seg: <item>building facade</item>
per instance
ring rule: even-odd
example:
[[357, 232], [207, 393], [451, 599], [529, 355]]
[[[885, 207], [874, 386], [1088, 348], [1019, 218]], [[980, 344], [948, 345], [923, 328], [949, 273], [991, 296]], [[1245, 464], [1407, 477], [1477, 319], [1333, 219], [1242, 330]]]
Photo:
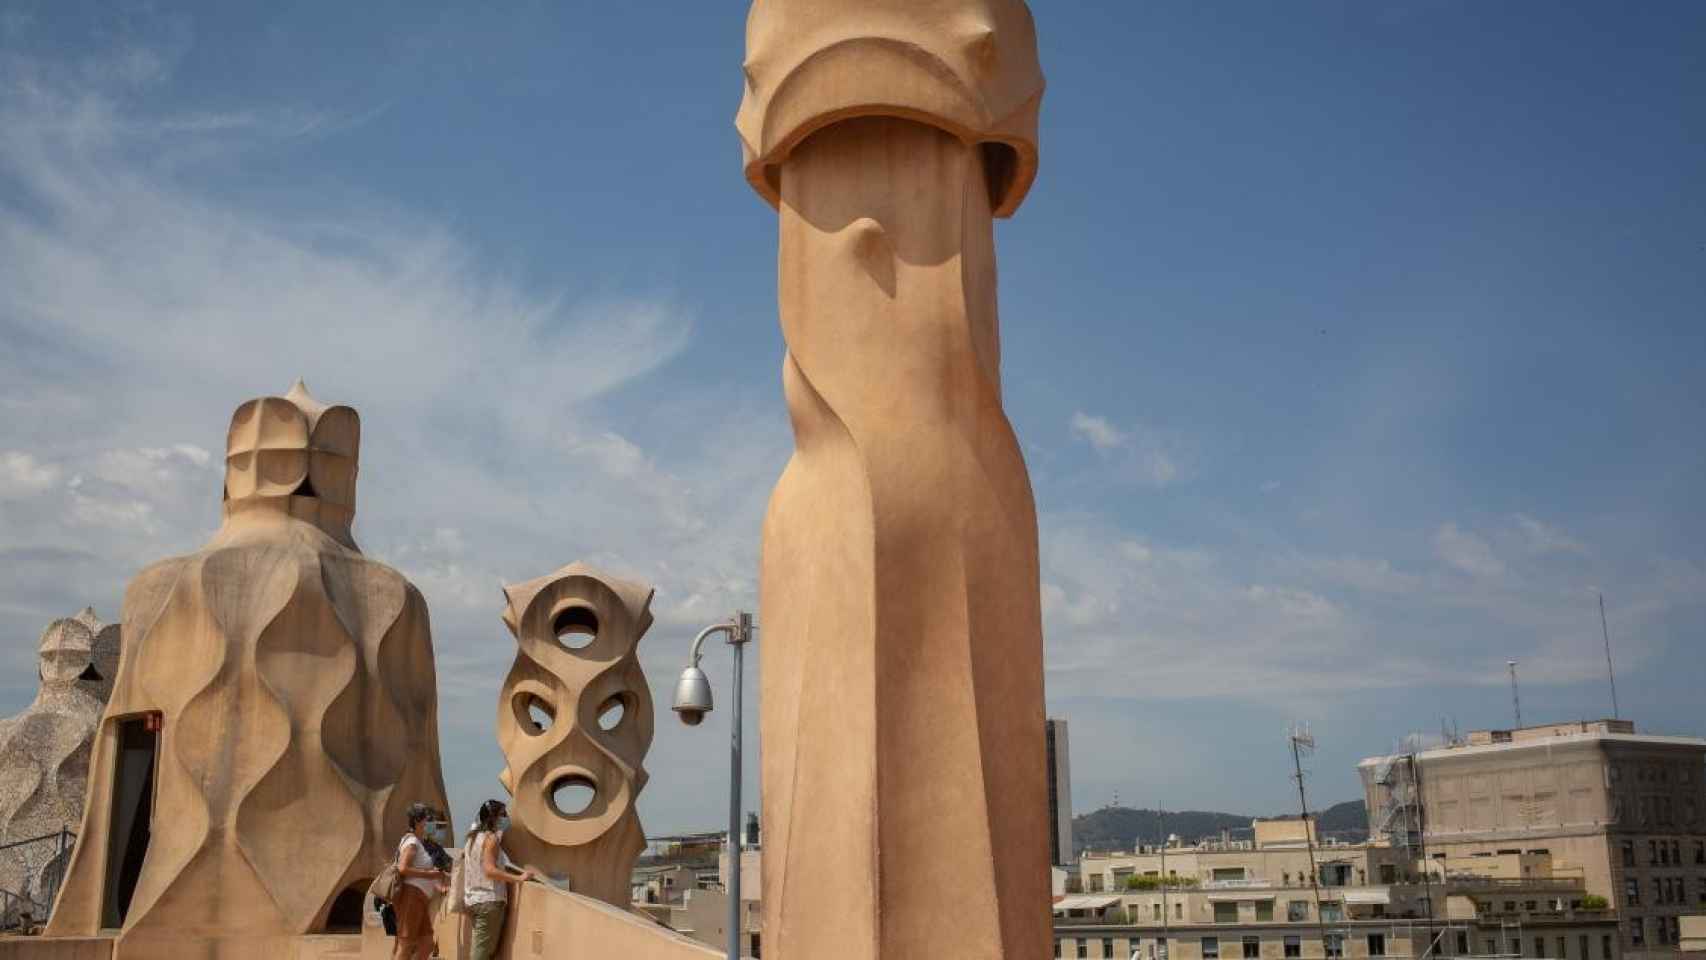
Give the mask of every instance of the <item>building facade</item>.
[[[1631, 957], [1673, 956], [1680, 950], [1682, 918], [1706, 910], [1706, 739], [1638, 734], [1632, 722], [1611, 720], [1475, 732], [1459, 743], [1402, 757], [1371, 758], [1360, 765], [1370, 812], [1371, 835], [1390, 839], [1408, 824], [1420, 824], [1420, 850], [1429, 859], [1454, 861], [1514, 854], [1550, 857], [1556, 874], [1580, 877], [1588, 895], [1603, 897], [1619, 916], [1622, 945]], [[1408, 773], [1394, 777], [1394, 760]]]
[[1319, 883], [1312, 882], [1308, 845], [1264, 847], [1259, 841], [1146, 850], [1129, 855], [1088, 855], [1081, 861], [1087, 893], [1055, 900], [1057, 957], [1154, 960], [1370, 960], [1381, 957], [1532, 957], [1550, 960], [1619, 960], [1624, 956], [1615, 913], [1590, 899], [1581, 877], [1554, 875], [1550, 858], [1513, 855], [1476, 858], [1471, 871], [1430, 872], [1402, 859], [1402, 851], [1378, 844], [1316, 846], [1314, 853]]
[[1048, 718], [1045, 722], [1045, 742], [1047, 766], [1051, 864], [1059, 866], [1071, 862], [1074, 858], [1072, 822], [1070, 751], [1067, 720]]

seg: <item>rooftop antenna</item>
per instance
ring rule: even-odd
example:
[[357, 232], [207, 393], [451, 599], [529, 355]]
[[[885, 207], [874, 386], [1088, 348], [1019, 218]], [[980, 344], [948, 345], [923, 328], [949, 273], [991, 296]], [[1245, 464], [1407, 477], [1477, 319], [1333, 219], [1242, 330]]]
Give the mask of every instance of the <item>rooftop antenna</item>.
[[1306, 776], [1301, 763], [1302, 756], [1316, 750], [1316, 741], [1306, 724], [1294, 723], [1288, 732], [1288, 736], [1294, 761], [1294, 778], [1297, 782], [1300, 801], [1300, 810], [1311, 869], [1311, 885], [1317, 922], [1324, 950], [1328, 942], [1326, 922], [1321, 910], [1320, 875], [1316, 856], [1314, 832], [1311, 828], [1305, 785]]
[[1168, 894], [1171, 882], [1166, 865], [1166, 858], [1169, 839], [1166, 829], [1166, 813], [1163, 805], [1158, 804], [1157, 816], [1158, 830], [1161, 839], [1160, 882], [1162, 895], [1163, 935], [1157, 954], [1157, 960], [1168, 960], [1170, 952], [1170, 935], [1171, 907]]
[[1620, 719], [1620, 712], [1615, 681], [1615, 672], [1604, 604], [1603, 593], [1599, 593], [1598, 600], [1602, 623], [1602, 632], [1605, 648], [1613, 707], [1613, 719]]
[[1522, 720], [1517, 672], [1518, 661], [1514, 660], [1507, 661], [1509, 673], [1515, 719], [1515, 729], [1522, 729]]

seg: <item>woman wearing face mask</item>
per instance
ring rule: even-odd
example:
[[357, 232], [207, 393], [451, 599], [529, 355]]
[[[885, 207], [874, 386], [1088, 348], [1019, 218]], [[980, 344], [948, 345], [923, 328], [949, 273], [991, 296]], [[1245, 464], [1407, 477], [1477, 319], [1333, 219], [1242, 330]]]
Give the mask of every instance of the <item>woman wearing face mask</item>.
[[406, 811], [409, 830], [400, 840], [397, 853], [397, 868], [404, 881], [399, 887], [397, 902], [393, 904], [397, 929], [393, 960], [428, 960], [433, 950], [434, 936], [430, 904], [433, 898], [444, 891], [446, 874], [435, 866], [424, 842], [431, 828], [432, 812], [425, 804], [415, 803]]
[[529, 868], [516, 873], [502, 866], [501, 840], [509, 824], [506, 806], [499, 800], [489, 799], [479, 807], [475, 829], [470, 833], [464, 853], [463, 894], [472, 926], [470, 960], [492, 960], [498, 945], [507, 909], [508, 884], [524, 882], [538, 875]]

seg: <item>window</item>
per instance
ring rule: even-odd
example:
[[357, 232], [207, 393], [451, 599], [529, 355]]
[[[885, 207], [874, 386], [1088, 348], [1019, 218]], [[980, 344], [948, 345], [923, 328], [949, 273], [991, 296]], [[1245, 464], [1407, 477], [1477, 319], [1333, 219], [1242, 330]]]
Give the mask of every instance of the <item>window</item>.
[[1504, 913], [1512, 913], [1516, 912], [1517, 906], [1516, 902], [1508, 900], [1504, 902]]
[[1293, 935], [1284, 937], [1284, 957], [1290, 960], [1297, 960], [1302, 957], [1301, 937]]
[[1296, 923], [1309, 921], [1309, 902], [1294, 900], [1287, 903], [1287, 922]]
[[1211, 880], [1216, 881], [1241, 880], [1245, 879], [1245, 870], [1242, 866], [1235, 868], [1213, 868], [1211, 872]]
[[1384, 934], [1368, 934], [1367, 939], [1368, 955], [1371, 957], [1384, 957], [1386, 954], [1386, 944]]
[[1201, 957], [1205, 960], [1218, 960], [1220, 955], [1219, 950], [1219, 939], [1216, 937], [1203, 937], [1201, 940]]
[[1174, 906], [1175, 919], [1182, 920], [1184, 917], [1184, 903], [1175, 903]]
[[1105, 958], [1115, 958], [1114, 941], [1110, 938], [1104, 938], [1102, 941], [1102, 956]]
[[1624, 867], [1636, 867], [1634, 845], [1633, 841], [1625, 840], [1622, 844], [1622, 862]]
[[1214, 922], [1218, 924], [1236, 924], [1239, 919], [1238, 903], [1234, 902], [1214, 902], [1213, 907]]
[[1274, 904], [1272, 900], [1264, 900], [1262, 901], [1257, 901], [1255, 907], [1255, 918], [1257, 922], [1273, 922], [1274, 918]]
[[1670, 843], [1670, 855], [1672, 863], [1680, 867], [1683, 863], [1680, 841], [1673, 839]]
[[1602, 960], [1614, 960], [1614, 948], [1612, 935], [1603, 935], [1601, 944]]
[[1649, 840], [1649, 865], [1658, 865], [1659, 861], [1659, 847], [1656, 840]]
[[1639, 906], [1641, 902], [1639, 881], [1635, 878], [1627, 878], [1625, 882], [1625, 900], [1626, 906]]
[[1706, 865], [1706, 841], [1696, 841], [1694, 856], [1694, 861], [1696, 865]]
[[1498, 953], [1497, 942], [1493, 939], [1489, 938], [1484, 941], [1484, 953], [1491, 955]]
[[1468, 932], [1459, 932], [1457, 935], [1457, 954], [1464, 957], [1470, 953], [1470, 944]]
[[1153, 907], [1153, 920], [1159, 922], [1163, 920], [1162, 907], [1161, 903], [1156, 903], [1152, 905]]
[[1344, 919], [1344, 907], [1342, 903], [1334, 902], [1323, 902], [1319, 908], [1322, 923], [1342, 923]]
[[1643, 946], [1645, 943], [1645, 926], [1644, 919], [1639, 917], [1630, 918], [1629, 925], [1629, 934], [1632, 945], [1637, 946]]
[[1591, 960], [1590, 939], [1588, 935], [1581, 935], [1579, 939], [1579, 960]]
[[1557, 957], [1561, 960], [1567, 960], [1568, 956], [1567, 947], [1567, 939], [1561, 936], [1556, 938]]
[[1259, 960], [1261, 953], [1261, 942], [1259, 936], [1244, 936], [1242, 939], [1242, 955], [1245, 960]]
[[1524, 909], [1528, 912], [1535, 912], [1538, 908], [1537, 901], [1531, 900], [1525, 902]]
[[1536, 937], [1534, 941], [1535, 958], [1547, 958], [1545, 939], [1542, 937]]
[[1326, 954], [1327, 958], [1344, 958], [1344, 934], [1328, 933], [1325, 940]]
[[1063, 955], [1063, 950], [1062, 941], [1057, 938], [1055, 942], [1055, 947], [1054, 956], [1060, 959]]

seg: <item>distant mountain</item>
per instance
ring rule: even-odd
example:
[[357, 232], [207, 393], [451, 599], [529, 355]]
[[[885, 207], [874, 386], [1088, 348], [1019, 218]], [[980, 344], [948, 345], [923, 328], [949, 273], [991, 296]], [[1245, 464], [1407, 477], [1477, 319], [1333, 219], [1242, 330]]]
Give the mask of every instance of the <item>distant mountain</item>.
[[[1249, 839], [1254, 816], [1202, 811], [1168, 811], [1163, 824], [1161, 815], [1154, 810], [1108, 807], [1073, 819], [1073, 837], [1075, 850], [1130, 850], [1140, 843], [1151, 844], [1158, 842], [1163, 826], [1168, 834], [1177, 836], [1187, 842], [1203, 839], [1218, 839], [1225, 830], [1235, 839]], [[1338, 804], [1316, 814], [1319, 832], [1324, 837], [1356, 842], [1366, 837], [1367, 817], [1365, 804], [1360, 800]]]
[[1368, 811], [1364, 801], [1358, 800], [1338, 804], [1318, 813], [1317, 818], [1318, 830], [1323, 836], [1355, 841], [1366, 839], [1368, 831]]

